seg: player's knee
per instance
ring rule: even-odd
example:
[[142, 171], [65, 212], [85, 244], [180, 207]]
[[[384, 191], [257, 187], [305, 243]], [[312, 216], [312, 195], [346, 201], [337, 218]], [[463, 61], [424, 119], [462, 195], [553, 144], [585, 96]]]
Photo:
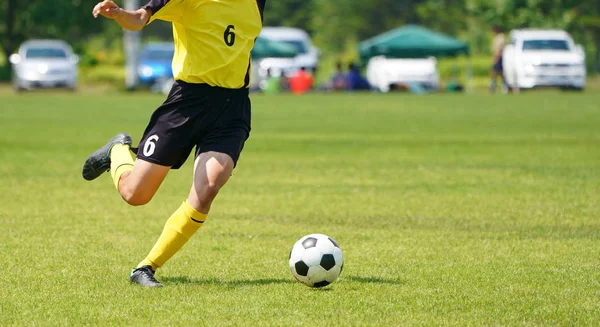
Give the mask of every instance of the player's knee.
[[150, 202], [151, 198], [152, 197], [148, 197], [136, 195], [132, 195], [128, 196], [123, 196], [123, 198], [129, 205], [134, 206], [141, 206], [146, 204]]
[[124, 200], [130, 205], [135, 206], [141, 206], [146, 204], [149, 203], [152, 198], [152, 195], [149, 195], [143, 192], [138, 192], [130, 190], [121, 190], [121, 195]]
[[198, 190], [197, 191], [199, 199], [202, 203], [208, 203], [212, 202], [217, 195], [220, 189], [219, 185], [213, 184], [211, 185], [205, 185]]

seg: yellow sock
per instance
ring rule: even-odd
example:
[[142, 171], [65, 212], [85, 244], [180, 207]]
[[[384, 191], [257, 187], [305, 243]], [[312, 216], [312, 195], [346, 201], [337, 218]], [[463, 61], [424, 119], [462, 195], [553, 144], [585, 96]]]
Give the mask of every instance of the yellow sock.
[[134, 162], [133, 155], [130, 149], [129, 145], [121, 144], [115, 144], [112, 148], [110, 153], [111, 165], [110, 170], [113, 181], [116, 188], [119, 189], [118, 185], [121, 177], [124, 173], [133, 169]]
[[143, 261], [138, 264], [137, 268], [147, 265], [151, 266], [153, 270], [164, 265], [166, 261], [170, 259], [190, 238], [203, 224], [207, 217], [207, 215], [197, 211], [185, 201], [182, 204], [167, 221], [161, 235], [148, 255]]

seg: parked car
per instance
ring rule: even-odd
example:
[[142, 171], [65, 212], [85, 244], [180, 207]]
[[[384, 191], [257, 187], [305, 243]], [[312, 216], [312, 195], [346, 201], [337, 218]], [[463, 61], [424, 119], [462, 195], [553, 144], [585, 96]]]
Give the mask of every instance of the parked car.
[[68, 43], [60, 40], [31, 40], [23, 43], [19, 48], [17, 53], [13, 54], [9, 57], [13, 70], [13, 86], [16, 91], [29, 90], [37, 88], [51, 88], [60, 87], [74, 90], [77, 86], [78, 71], [77, 66], [79, 60]]
[[320, 50], [314, 46], [308, 33], [302, 29], [287, 27], [264, 27], [260, 33], [260, 37], [288, 44], [295, 47], [299, 54], [293, 58], [280, 58], [276, 57], [262, 58], [253, 63], [252, 78], [252, 84], [255, 86], [265, 79], [267, 74], [267, 70], [271, 70], [272, 73], [276, 74], [285, 73], [288, 77], [304, 66], [309, 73], [314, 73], [318, 67], [319, 61]]
[[382, 92], [387, 92], [396, 86], [402, 86], [410, 88], [412, 84], [416, 84], [425, 91], [433, 91], [439, 89], [440, 78], [437, 69], [437, 61], [434, 57], [419, 59], [405, 59], [387, 58], [382, 56], [378, 56], [370, 59], [367, 65], [367, 79], [372, 86]]
[[510, 42], [503, 51], [503, 57], [504, 75], [508, 85], [513, 88], [526, 89], [537, 87], [554, 87], [580, 89], [584, 89], [586, 85], [585, 53], [581, 45], [576, 45], [571, 37], [567, 32], [560, 30], [514, 30], [510, 32]]
[[139, 81], [142, 85], [151, 86], [173, 77], [172, 68], [172, 62], [174, 54], [174, 44], [171, 42], [153, 42], [145, 45], [141, 50], [138, 65], [138, 75]]

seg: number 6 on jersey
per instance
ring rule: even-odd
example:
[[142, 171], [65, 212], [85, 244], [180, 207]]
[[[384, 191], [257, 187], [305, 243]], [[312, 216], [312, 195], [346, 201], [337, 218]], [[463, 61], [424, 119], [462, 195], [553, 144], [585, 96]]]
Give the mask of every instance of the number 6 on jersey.
[[224, 41], [227, 46], [232, 47], [235, 42], [235, 35], [234, 31], [235, 29], [234, 25], [228, 25], [224, 33]]

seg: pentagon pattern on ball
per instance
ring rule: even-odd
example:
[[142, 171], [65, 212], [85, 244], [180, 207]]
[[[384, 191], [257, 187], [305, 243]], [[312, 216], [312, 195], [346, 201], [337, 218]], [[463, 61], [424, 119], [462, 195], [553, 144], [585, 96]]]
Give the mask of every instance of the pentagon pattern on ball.
[[295, 263], [295, 268], [296, 272], [298, 275], [306, 277], [308, 273], [309, 269], [309, 268], [303, 261], [299, 261]]
[[335, 260], [334, 256], [331, 254], [324, 254], [321, 259], [320, 264], [324, 269], [328, 271], [334, 267], [336, 263]]
[[318, 288], [327, 286], [331, 283], [328, 281], [320, 281], [322, 282], [315, 283], [313, 286], [313, 287]]
[[334, 248], [333, 252], [332, 253], [335, 259], [336, 264], [338, 265], [342, 265], [344, 264], [344, 260], [341, 249], [339, 248]]
[[311, 248], [316, 246], [317, 240], [316, 238], [312, 237], [308, 237], [307, 239], [302, 242], [302, 246], [306, 249]]

